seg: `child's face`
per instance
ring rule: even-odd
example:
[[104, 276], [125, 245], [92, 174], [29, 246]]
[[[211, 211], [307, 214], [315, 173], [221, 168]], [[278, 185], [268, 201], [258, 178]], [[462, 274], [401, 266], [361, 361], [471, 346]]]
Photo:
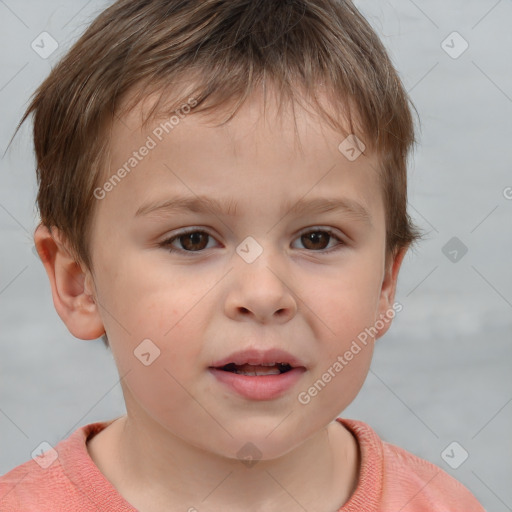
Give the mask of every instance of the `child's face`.
[[[212, 127], [201, 114], [189, 114], [159, 140], [155, 134], [159, 121], [146, 130], [140, 129], [140, 112], [134, 112], [114, 125], [112, 135], [111, 176], [137, 153], [128, 174], [98, 201], [91, 243], [94, 269], [94, 291], [103, 323], [121, 376], [129, 417], [142, 428], [165, 432], [207, 450], [235, 458], [239, 450], [250, 440], [266, 459], [284, 454], [326, 426], [354, 399], [366, 378], [372, 355], [373, 341], [369, 336], [365, 345], [357, 338], [386, 314], [386, 322], [379, 322], [378, 337], [388, 329], [400, 256], [395, 259], [394, 274], [385, 273], [385, 218], [383, 195], [377, 176], [378, 161], [370, 155], [351, 161], [337, 149], [344, 137], [327, 128], [325, 123], [296, 108], [297, 126], [304, 153], [295, 143], [294, 125], [290, 110], [279, 122], [271, 105], [263, 117], [261, 99], [254, 97], [226, 127]], [[288, 388], [275, 395], [265, 394], [263, 380], [251, 396], [242, 394], [216, 376], [229, 375], [233, 381], [269, 378], [236, 376], [232, 373], [211, 371], [212, 364], [244, 349], [288, 351], [302, 366]], [[149, 204], [164, 202], [177, 197], [195, 200], [204, 197], [230, 208], [230, 214], [168, 209], [137, 216], [135, 212]], [[345, 210], [293, 212], [295, 204], [326, 199], [365, 207], [369, 218]], [[157, 145], [144, 157], [139, 149], [148, 143], [150, 136]], [[177, 237], [184, 229], [196, 231], [195, 237]], [[175, 236], [172, 253], [163, 241]], [[316, 392], [309, 390], [318, 380]]]

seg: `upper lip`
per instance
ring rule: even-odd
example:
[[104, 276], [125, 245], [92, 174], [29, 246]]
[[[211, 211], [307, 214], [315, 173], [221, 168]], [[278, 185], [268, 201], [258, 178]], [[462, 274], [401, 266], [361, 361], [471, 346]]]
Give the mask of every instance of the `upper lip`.
[[286, 363], [293, 367], [305, 367], [304, 363], [296, 357], [285, 351], [280, 349], [275, 348], [265, 350], [251, 349], [238, 351], [233, 353], [226, 357], [212, 363], [210, 367], [214, 367], [219, 368], [231, 363], [238, 365], [249, 364], [255, 365], [273, 363]]

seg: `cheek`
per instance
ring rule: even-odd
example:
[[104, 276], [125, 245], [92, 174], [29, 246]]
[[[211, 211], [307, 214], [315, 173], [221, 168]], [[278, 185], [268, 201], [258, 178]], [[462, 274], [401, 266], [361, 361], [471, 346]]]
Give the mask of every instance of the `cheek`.
[[192, 363], [196, 364], [200, 362], [201, 355], [204, 350], [204, 342], [202, 334], [204, 330], [204, 315], [209, 314], [205, 309], [207, 303], [198, 302], [200, 298], [176, 296], [169, 292], [146, 294], [143, 300], [138, 301], [135, 307], [126, 309], [124, 313], [127, 315], [130, 335], [116, 328], [116, 337], [119, 341], [112, 341], [112, 347], [120, 362], [128, 369], [133, 367], [135, 359], [138, 363], [144, 353], [147, 361], [155, 361], [156, 366], [165, 369], [179, 377], [190, 374]]
[[326, 341], [326, 347], [332, 347], [333, 355], [344, 349], [347, 344], [366, 328], [370, 327], [374, 324], [380, 296], [380, 275], [378, 263], [365, 265], [357, 264], [344, 266], [326, 278], [319, 280], [312, 279], [304, 285], [310, 292], [304, 291], [304, 295], [309, 297], [307, 303], [311, 308], [310, 312], [317, 318], [316, 322], [309, 322], [318, 330], [315, 334], [317, 339]]
[[188, 317], [196, 315], [195, 308], [209, 289], [205, 280], [196, 278], [187, 273], [161, 265], [148, 264], [148, 259], [141, 250], [141, 256], [131, 255], [128, 250], [126, 256], [118, 259], [111, 255], [108, 264], [104, 266], [100, 282], [104, 283], [100, 299], [106, 309], [105, 320], [110, 328], [124, 337], [131, 336], [154, 338], [166, 343], [166, 339], [172, 336], [183, 321], [188, 322]]
[[125, 279], [111, 288], [109, 331], [111, 349], [128, 392], [137, 402], [153, 413], [174, 415], [194, 407], [194, 401], [190, 399], [189, 391], [195, 375], [205, 368], [203, 338], [204, 324], [215, 305], [204, 299], [209, 289], [203, 279], [201, 283], [182, 282], [173, 274], [172, 283], [148, 274], [142, 276], [125, 271], [122, 275], [136, 275], [135, 279]]
[[317, 349], [318, 357], [317, 364], [311, 369], [307, 381], [300, 391], [302, 394], [298, 396], [298, 401], [309, 411], [321, 411], [327, 418], [335, 418], [354, 400], [363, 385], [369, 370], [374, 350], [374, 339], [370, 337], [374, 307], [369, 307], [360, 301], [345, 300], [344, 295], [337, 295], [333, 292], [331, 306], [335, 303], [340, 307], [331, 312], [330, 323], [330, 330], [323, 329], [323, 338], [317, 338]]
[[[162, 316], [155, 314], [142, 318], [139, 327], [132, 332], [132, 336], [124, 336], [112, 344], [112, 349], [120, 375], [124, 376], [124, 383], [130, 396], [137, 402], [137, 407], [142, 407], [155, 417], [164, 418], [181, 418], [205, 412], [197, 409], [195, 401], [190, 399], [194, 391], [194, 380], [204, 365], [201, 359], [202, 341], [199, 328], [193, 317], [188, 318], [184, 305], [181, 309], [174, 307], [172, 314]], [[152, 325], [147, 325], [150, 318], [157, 320]], [[159, 323], [163, 324], [165, 328], [161, 330]], [[184, 319], [178, 322], [184, 315]]]
[[308, 380], [305, 399], [316, 403], [315, 407], [329, 411], [333, 417], [350, 404], [361, 388], [367, 375], [373, 354], [374, 342], [372, 335], [375, 323], [380, 289], [379, 263], [370, 258], [366, 262], [362, 254], [357, 261], [350, 261], [326, 279], [316, 280], [316, 287], [313, 287], [314, 282], [306, 283], [314, 293], [309, 296], [312, 311], [310, 325], [316, 328], [315, 336], [320, 357]]

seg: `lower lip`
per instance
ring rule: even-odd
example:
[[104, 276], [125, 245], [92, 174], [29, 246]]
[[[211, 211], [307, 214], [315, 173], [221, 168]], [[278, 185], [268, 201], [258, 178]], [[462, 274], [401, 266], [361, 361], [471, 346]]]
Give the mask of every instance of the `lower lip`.
[[284, 373], [272, 375], [250, 376], [238, 374], [209, 367], [209, 371], [221, 382], [239, 394], [249, 399], [256, 400], [270, 400], [280, 396], [296, 384], [302, 375], [306, 370], [302, 368], [295, 368]]

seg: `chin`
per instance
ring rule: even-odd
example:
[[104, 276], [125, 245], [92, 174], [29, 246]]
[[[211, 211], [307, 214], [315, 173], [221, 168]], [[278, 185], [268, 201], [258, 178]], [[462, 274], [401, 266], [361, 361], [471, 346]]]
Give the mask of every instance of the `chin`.
[[[234, 425], [227, 426], [228, 431], [233, 435], [233, 438], [229, 438], [226, 448], [223, 452], [218, 454], [233, 459], [239, 459], [241, 462], [254, 460], [269, 461], [280, 458], [284, 456], [308, 439], [306, 433], [302, 438], [300, 430], [294, 429], [289, 425], [287, 429], [282, 423], [282, 418], [277, 421], [259, 422], [257, 427], [248, 418], [242, 428], [238, 429]], [[215, 443], [211, 443], [210, 448], [211, 451], [211, 446], [215, 446]]]

